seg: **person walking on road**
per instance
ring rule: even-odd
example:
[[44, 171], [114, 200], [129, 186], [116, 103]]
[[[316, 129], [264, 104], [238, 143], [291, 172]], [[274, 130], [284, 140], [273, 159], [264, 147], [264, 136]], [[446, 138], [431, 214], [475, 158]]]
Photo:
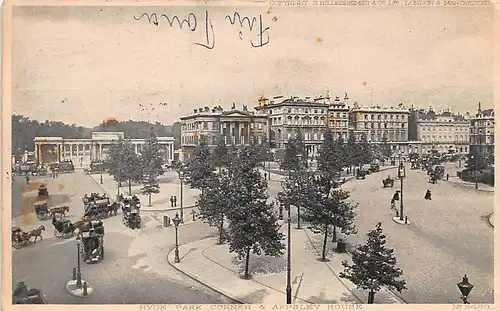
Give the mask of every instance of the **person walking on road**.
[[174, 207], [174, 201], [173, 196], [170, 197], [171, 207]]
[[427, 190], [424, 197], [426, 200], [431, 200], [431, 192], [428, 188]]
[[449, 174], [447, 172], [446, 177], [447, 182], [449, 179]]
[[174, 196], [173, 201], [174, 203], [174, 207], [178, 206], [177, 205], [177, 198], [178, 197]]
[[394, 199], [395, 198], [391, 199], [390, 206], [391, 209], [395, 209], [396, 208], [396, 204]]
[[26, 184], [29, 184], [30, 179], [28, 175], [25, 176]]
[[399, 201], [399, 190], [397, 190], [393, 196], [392, 200], [397, 201]]

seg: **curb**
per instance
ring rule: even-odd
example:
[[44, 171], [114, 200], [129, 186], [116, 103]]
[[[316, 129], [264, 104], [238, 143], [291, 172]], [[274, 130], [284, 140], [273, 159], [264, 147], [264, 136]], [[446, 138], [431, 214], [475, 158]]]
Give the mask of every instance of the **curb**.
[[[463, 187], [470, 188], [471, 188], [472, 185], [474, 185], [474, 182], [465, 182], [461, 180], [459, 181], [457, 181], [449, 180], [445, 182], [447, 182], [455, 184]], [[487, 189], [483, 189], [477, 188], [479, 189], [473, 189], [475, 190], [485, 192], [494, 193], [494, 189], [491, 190]], [[480, 182], [479, 184], [481, 184]]]
[[[150, 212], [166, 212], [180, 210], [180, 207], [175, 207], [177, 208], [158, 209], [149, 209], [141, 208], [141, 211]], [[196, 205], [193, 205], [189, 206], [185, 206], [183, 207], [184, 211], [186, 209], [196, 208], [198, 206]]]
[[184, 271], [173, 263], [172, 263], [170, 259], [171, 255], [175, 250], [175, 248], [174, 247], [167, 255], [167, 260], [168, 264], [181, 273], [186, 276], [190, 278], [204, 286], [214, 291], [231, 300], [236, 304], [247, 304], [249, 303], [243, 301], [224, 292], [212, 286], [205, 283], [198, 278]]
[[494, 228], [493, 220], [494, 214], [493, 212], [488, 218], [488, 223], [489, 221], [490, 226]]

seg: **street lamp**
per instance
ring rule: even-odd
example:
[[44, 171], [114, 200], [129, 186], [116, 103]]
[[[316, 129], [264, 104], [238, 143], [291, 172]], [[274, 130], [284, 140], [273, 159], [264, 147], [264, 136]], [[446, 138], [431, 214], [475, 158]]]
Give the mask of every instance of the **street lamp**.
[[[300, 216], [301, 200], [299, 200], [297, 208], [297, 229], [301, 229], [300, 226]], [[296, 175], [297, 176], [302, 174], [302, 154], [298, 154], [297, 156], [299, 161], [298, 171]], [[302, 196], [302, 193], [301, 195], [299, 187], [301, 187], [300, 186], [296, 181], [295, 186], [296, 188], [299, 196]]]
[[76, 280], [76, 284], [77, 288], [82, 288], [82, 280], [81, 271], [80, 256], [81, 258], [80, 249], [80, 240], [78, 236], [77, 239], [77, 261]]
[[462, 282], [458, 283], [457, 285], [462, 295], [461, 298], [463, 300], [464, 304], [469, 304], [468, 300], [468, 296], [474, 286], [473, 285], [469, 283], [467, 276], [466, 274], [463, 278]]
[[286, 295], [286, 304], [291, 304], [292, 302], [291, 276], [291, 211], [290, 204], [286, 203], [285, 204], [285, 208], [287, 211], [288, 216], [287, 233], [287, 274]]
[[181, 217], [180, 219], [178, 214], [177, 212], [175, 216], [172, 220], [174, 224], [175, 228], [175, 257], [174, 261], [175, 263], [179, 263], [180, 261], [179, 255], [178, 240], [178, 227], [179, 225], [182, 221]]
[[181, 166], [177, 172], [180, 180], [180, 220], [183, 224], [183, 187], [184, 173]]
[[399, 165], [398, 172], [398, 177], [400, 180], [400, 194], [401, 192], [400, 199], [400, 220], [402, 221], [404, 220], [403, 211], [403, 180], [406, 176], [405, 167], [402, 161], [401, 160]]
[[479, 156], [477, 156], [471, 155], [471, 159], [475, 160], [474, 174], [475, 178], [475, 189], [478, 189], [478, 173], [477, 175], [478, 169], [478, 160]]

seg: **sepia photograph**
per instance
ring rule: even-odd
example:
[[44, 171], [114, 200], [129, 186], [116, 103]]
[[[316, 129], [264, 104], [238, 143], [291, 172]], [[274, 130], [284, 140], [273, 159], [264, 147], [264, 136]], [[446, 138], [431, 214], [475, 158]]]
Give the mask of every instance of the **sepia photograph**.
[[484, 309], [494, 308], [494, 241], [495, 133], [494, 88], [496, 4], [488, 1], [307, 0], [250, 2], [167, 2], [150, 5], [102, 2], [84, 5], [75, 3], [3, 4], [3, 102], [2, 275], [2, 301], [7, 304], [126, 305], [215, 304], [273, 305], [286, 310], [289, 304], [303, 310], [325, 304], [331, 309], [355, 309], [367, 304], [481, 304]]

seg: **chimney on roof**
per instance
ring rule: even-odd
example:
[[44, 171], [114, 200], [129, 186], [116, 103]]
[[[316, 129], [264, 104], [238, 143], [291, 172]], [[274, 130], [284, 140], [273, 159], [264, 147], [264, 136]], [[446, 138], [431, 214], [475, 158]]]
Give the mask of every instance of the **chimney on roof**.
[[195, 115], [198, 111], [197, 109], [194, 109], [194, 110]]
[[478, 107], [478, 112], [481, 112], [481, 102], [479, 102]]
[[205, 109], [206, 112], [209, 112], [210, 110], [208, 106], [206, 106]]

